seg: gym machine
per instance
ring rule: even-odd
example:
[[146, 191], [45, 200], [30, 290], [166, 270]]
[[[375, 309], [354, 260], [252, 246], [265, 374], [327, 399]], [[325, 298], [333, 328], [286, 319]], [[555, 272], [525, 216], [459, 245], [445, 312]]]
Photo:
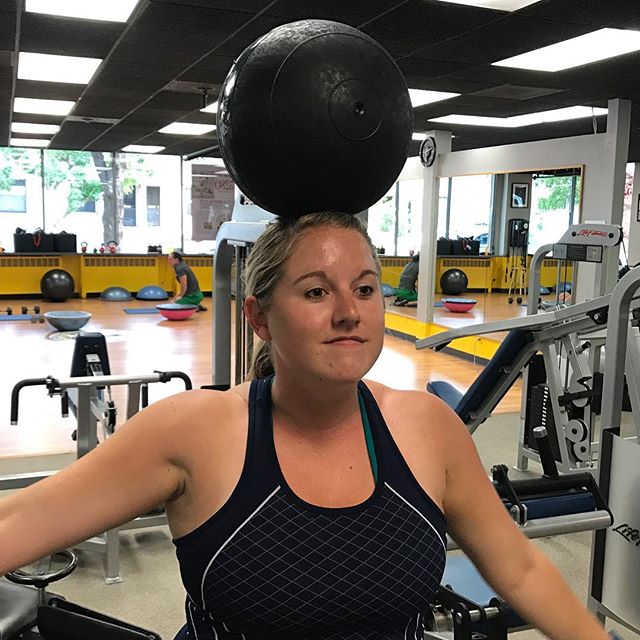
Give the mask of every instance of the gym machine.
[[[530, 459], [541, 462], [533, 432], [537, 426], [544, 426], [549, 433], [552, 451], [562, 473], [590, 467], [595, 450], [592, 444], [595, 413], [592, 409], [599, 399], [600, 390], [592, 373], [599, 366], [598, 335], [605, 329], [610, 295], [606, 295], [568, 306], [561, 304], [552, 306], [544, 313], [538, 313], [540, 301], [537, 296], [529, 295], [527, 316], [455, 329], [416, 342], [416, 347], [442, 349], [455, 338], [504, 331], [509, 332], [492, 359], [464, 395], [445, 382], [430, 382], [427, 389], [446, 401], [458, 414], [472, 432], [485, 420], [524, 370], [524, 379], [518, 447], [517, 469], [525, 470]], [[547, 255], [551, 251], [559, 259], [601, 263], [607, 249], [618, 246], [622, 238], [620, 228], [610, 225], [572, 225], [556, 245], [545, 245], [537, 251], [531, 262], [529, 292], [540, 291], [540, 272]], [[598, 270], [599, 286], [605, 281]]]
[[527, 253], [529, 228], [529, 221], [525, 219], [517, 218], [509, 220], [509, 225], [507, 255], [507, 266], [505, 272], [505, 282], [508, 282], [508, 294], [507, 303], [512, 304], [514, 300], [514, 293], [517, 295], [516, 300], [517, 304], [521, 303], [524, 295], [527, 293], [527, 278], [528, 280]]
[[[543, 477], [510, 480], [506, 465], [497, 465], [492, 470], [493, 485], [514, 522], [529, 539], [581, 531], [602, 530], [612, 525], [613, 517], [592, 474], [588, 472], [576, 473], [566, 476], [560, 476], [551, 450], [549, 436], [543, 427], [538, 427], [535, 434], [542, 457], [544, 472]], [[505, 639], [508, 633], [526, 629], [531, 626], [497, 596], [467, 557], [459, 555], [448, 557], [441, 586], [431, 612], [426, 638], [433, 640], [453, 631], [454, 638], [487, 638], [492, 640]], [[449, 537], [447, 541], [447, 550], [459, 548]]]
[[[221, 224], [216, 237], [216, 248], [214, 257], [213, 298], [214, 309], [212, 351], [213, 373], [211, 389], [226, 390], [233, 384], [239, 384], [245, 379], [249, 369], [253, 346], [253, 333], [244, 316], [242, 307], [243, 295], [242, 275], [245, 261], [254, 243], [266, 227], [267, 221], [252, 221], [244, 222], [232, 221]], [[231, 271], [234, 258], [236, 267], [235, 326], [235, 361], [233, 383], [231, 369]], [[273, 217], [265, 211], [263, 217]]]
[[[18, 422], [20, 392], [27, 387], [44, 386], [49, 396], [60, 395], [62, 416], [68, 417], [70, 409], [77, 421], [77, 428], [71, 437], [76, 441], [77, 458], [84, 456], [99, 444], [98, 426], [100, 425], [103, 439], [113, 433], [116, 423], [116, 409], [111, 397], [111, 386], [127, 386], [126, 419], [130, 418], [148, 404], [148, 385], [154, 383], [166, 383], [175, 379], [182, 380], [187, 391], [192, 388], [191, 380], [185, 373], [173, 371], [139, 375], [111, 375], [105, 339], [102, 334], [88, 333], [77, 337], [72, 361], [71, 376], [67, 378], [48, 377], [22, 380], [13, 387], [11, 398], [11, 424], [15, 426]], [[151, 513], [140, 516], [128, 523], [81, 543], [78, 548], [99, 552], [105, 556], [105, 581], [109, 584], [121, 582], [119, 557], [120, 551], [119, 532], [162, 525], [166, 524], [166, 513], [160, 508]], [[0, 476], [0, 490], [17, 489], [23, 488], [54, 474], [56, 470]]]
[[58, 596], [46, 592], [48, 585], [69, 575], [77, 565], [77, 558], [72, 551], [64, 550], [35, 563], [32, 571], [16, 570], [6, 575], [7, 581], [0, 581], [0, 638], [8, 640], [58, 640], [62, 638], [84, 638], [94, 640], [162, 640], [157, 634], [95, 611], [87, 609]]
[[601, 425], [601, 447], [599, 461], [599, 483], [615, 518], [614, 527], [596, 533], [592, 549], [588, 606], [603, 622], [607, 617], [640, 634], [640, 609], [638, 602], [640, 567], [640, 505], [636, 492], [640, 486], [640, 436], [636, 422], [636, 437], [621, 438], [624, 376], [627, 377], [632, 407], [635, 403], [639, 392], [638, 379], [630, 380], [630, 372], [639, 367], [640, 363], [629, 348], [631, 344], [637, 342], [640, 314], [633, 310], [633, 303], [640, 287], [640, 267], [635, 267], [623, 276], [612, 293], [609, 312], [603, 386]]

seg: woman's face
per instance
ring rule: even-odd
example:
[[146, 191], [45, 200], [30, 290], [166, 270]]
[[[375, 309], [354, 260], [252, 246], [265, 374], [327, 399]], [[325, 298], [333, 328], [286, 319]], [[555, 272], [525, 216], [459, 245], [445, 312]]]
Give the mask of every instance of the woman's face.
[[283, 275], [275, 289], [271, 305], [265, 315], [267, 328], [272, 348], [272, 356], [276, 372], [285, 368], [307, 378], [309, 374], [318, 381], [357, 381], [373, 366], [382, 349], [384, 333], [384, 306], [376, 264], [366, 240], [355, 230], [326, 226], [309, 229], [302, 233], [297, 240], [292, 254], [286, 263]]

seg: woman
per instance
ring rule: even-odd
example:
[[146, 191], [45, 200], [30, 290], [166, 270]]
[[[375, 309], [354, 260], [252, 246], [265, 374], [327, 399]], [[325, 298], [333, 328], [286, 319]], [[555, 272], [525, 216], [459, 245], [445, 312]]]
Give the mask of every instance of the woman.
[[377, 359], [383, 345], [384, 313], [376, 252], [356, 217], [326, 212], [271, 224], [255, 244], [247, 264], [245, 314], [261, 341], [254, 365], [255, 380], [223, 393], [192, 391], [159, 402], [142, 411], [96, 450], [60, 473], [0, 502], [1, 572], [115, 526], [164, 501], [187, 592], [187, 623], [178, 638], [218, 639], [227, 638], [399, 639], [421, 637], [424, 613], [440, 582], [445, 560], [445, 525], [490, 583], [521, 615], [554, 639], [603, 640], [607, 635], [571, 593], [551, 563], [517, 530], [488, 480], [466, 428], [441, 401], [423, 392], [399, 391], [361, 379]]

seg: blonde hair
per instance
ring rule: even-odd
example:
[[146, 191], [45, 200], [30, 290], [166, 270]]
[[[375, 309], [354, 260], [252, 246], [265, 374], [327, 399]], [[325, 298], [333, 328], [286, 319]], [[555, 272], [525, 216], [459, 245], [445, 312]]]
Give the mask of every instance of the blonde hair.
[[[323, 212], [303, 215], [294, 219], [278, 219], [267, 227], [254, 244], [247, 259], [243, 275], [245, 296], [255, 296], [261, 309], [267, 311], [272, 302], [273, 293], [284, 271], [284, 266], [292, 253], [297, 240], [304, 231], [323, 226], [331, 226], [342, 229], [351, 229], [357, 231], [366, 241], [369, 246], [376, 265], [377, 273], [382, 273], [377, 252], [370, 239], [361, 221], [354, 215], [335, 212]], [[270, 344], [260, 340], [256, 340], [249, 376], [251, 378], [264, 378], [274, 373]]]

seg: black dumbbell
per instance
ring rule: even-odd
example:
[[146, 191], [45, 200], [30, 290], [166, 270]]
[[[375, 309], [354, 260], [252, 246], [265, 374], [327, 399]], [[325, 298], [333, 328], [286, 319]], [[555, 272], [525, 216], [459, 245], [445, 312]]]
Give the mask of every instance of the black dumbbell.
[[[26, 306], [22, 306], [21, 308], [21, 312], [24, 316], [25, 315], [29, 313], [29, 308]], [[40, 306], [36, 304], [33, 308], [33, 313], [38, 314], [40, 313]]]

